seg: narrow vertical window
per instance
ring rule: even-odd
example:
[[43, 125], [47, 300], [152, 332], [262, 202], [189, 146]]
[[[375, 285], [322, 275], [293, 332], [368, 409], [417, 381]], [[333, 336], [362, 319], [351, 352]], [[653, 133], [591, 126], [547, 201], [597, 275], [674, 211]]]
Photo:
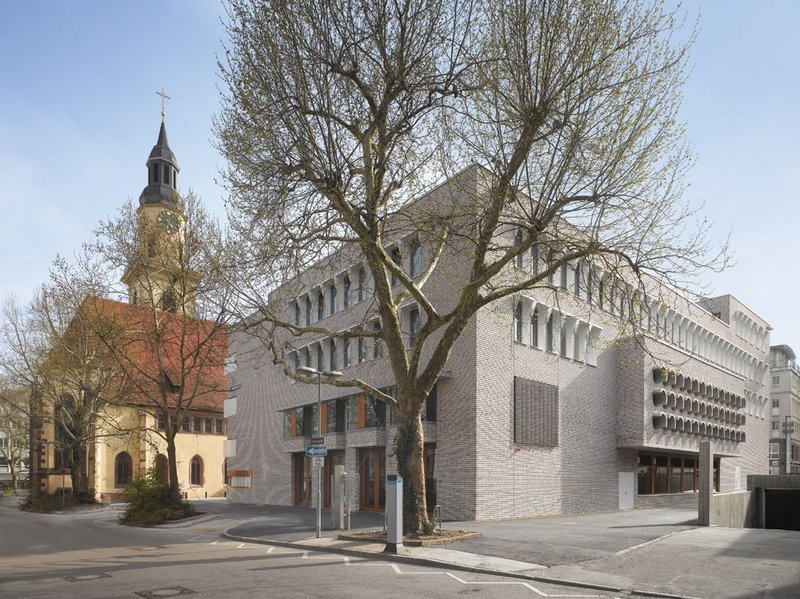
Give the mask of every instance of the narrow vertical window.
[[361, 267], [358, 272], [358, 302], [363, 301], [367, 299], [367, 288], [366, 273], [365, 268]]
[[416, 343], [417, 335], [419, 328], [419, 309], [415, 307], [409, 310], [409, 348], [413, 348]]
[[568, 270], [569, 266], [566, 262], [562, 266], [560, 274], [560, 287], [565, 290], [568, 288], [567, 279], [568, 281]]
[[515, 257], [515, 263], [518, 268], [523, 268], [523, 256], [520, 250], [521, 246], [522, 246], [523, 234], [521, 229], [517, 229], [514, 240], [514, 248], [517, 253]]
[[316, 351], [317, 355], [317, 370], [321, 372], [324, 370], [324, 356], [323, 347], [322, 343], [318, 343]]
[[351, 281], [349, 275], [345, 275], [343, 281], [343, 307], [348, 308], [350, 304], [351, 286]]
[[581, 270], [580, 263], [576, 263], [574, 271], [574, 293], [576, 297], [580, 298], [581, 294], [581, 286], [580, 281], [582, 272]]
[[[390, 255], [392, 260], [398, 267], [402, 267], [402, 256], [399, 248], [394, 247], [391, 251]], [[391, 283], [393, 287], [399, 284], [399, 277], [392, 271], [391, 279]]]
[[203, 482], [203, 464], [202, 459], [198, 456], [194, 456], [191, 461], [190, 466], [190, 484], [193, 486], [202, 486]]
[[517, 302], [514, 312], [514, 340], [518, 342], [522, 341], [522, 302]]
[[330, 351], [330, 355], [329, 366], [331, 371], [335, 371], [337, 368], [337, 363], [336, 340], [332, 337], [329, 342]]
[[305, 303], [305, 324], [310, 326], [311, 322], [311, 318], [312, 304], [310, 296], [306, 296]]
[[366, 361], [367, 357], [366, 349], [366, 345], [363, 338], [359, 336], [358, 341], [358, 359], [357, 357], [359, 363]]
[[351, 353], [351, 344], [349, 338], [344, 338], [342, 342], [343, 346], [343, 367], [347, 367], [351, 365], [352, 358]]
[[411, 249], [411, 265], [410, 274], [412, 278], [419, 276], [422, 272], [422, 248], [419, 242], [415, 241]]
[[[379, 337], [374, 337], [373, 356], [375, 358], [380, 358], [383, 354], [383, 340]], [[374, 323], [374, 329], [379, 332], [381, 328], [380, 321], [375, 320]]]
[[317, 320], [322, 320], [324, 316], [324, 312], [325, 300], [322, 290], [319, 290], [317, 297]]
[[299, 370], [300, 366], [300, 360], [299, 353], [295, 351], [293, 353], [294, 371], [296, 372]]
[[295, 325], [299, 327], [300, 323], [301, 311], [299, 303], [296, 301], [293, 302], [294, 306], [294, 315]]
[[538, 305], [533, 311], [530, 324], [531, 328], [531, 345], [535, 347], [539, 347], [539, 336], [538, 332], [539, 324], [539, 310]]
[[531, 254], [531, 273], [534, 277], [539, 274], [539, 256], [538, 247], [535, 245], [533, 245], [530, 250]]
[[546, 326], [546, 350], [550, 352], [554, 351], [554, 320], [552, 312], [548, 318]]
[[334, 283], [330, 287], [330, 314], [335, 314], [337, 311], [337, 289]]

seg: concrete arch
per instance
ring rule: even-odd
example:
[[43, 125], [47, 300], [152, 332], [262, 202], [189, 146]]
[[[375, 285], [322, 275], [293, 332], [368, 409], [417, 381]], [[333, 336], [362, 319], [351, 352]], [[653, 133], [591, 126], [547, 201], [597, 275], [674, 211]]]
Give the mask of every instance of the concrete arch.
[[665, 414], [660, 412], [655, 412], [652, 417], [653, 425], [654, 429], [665, 429], [667, 426], [667, 418]]
[[654, 406], [658, 407], [662, 407], [666, 405], [667, 399], [667, 395], [664, 389], [654, 391], [652, 395], [653, 401]]

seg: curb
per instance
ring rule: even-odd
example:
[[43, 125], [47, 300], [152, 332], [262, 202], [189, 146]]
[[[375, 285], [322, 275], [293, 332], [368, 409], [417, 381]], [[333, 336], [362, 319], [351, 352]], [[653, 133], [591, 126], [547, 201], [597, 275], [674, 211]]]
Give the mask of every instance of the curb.
[[199, 515], [190, 517], [174, 522], [157, 525], [152, 527], [153, 528], [163, 529], [184, 528], [200, 523], [217, 519], [219, 519], [219, 516], [215, 514], [201, 514]]
[[520, 573], [508, 572], [486, 568], [469, 566], [436, 560], [399, 554], [383, 553], [375, 553], [351, 548], [310, 546], [300, 542], [276, 540], [248, 537], [231, 534], [226, 530], [221, 536], [231, 540], [266, 545], [271, 545], [308, 551], [331, 553], [402, 563], [436, 567], [481, 574], [500, 576], [564, 586], [572, 586], [582, 588], [620, 593], [632, 594], [660, 599], [701, 599], [696, 597], [685, 595], [681, 595], [629, 588], [616, 587], [565, 579], [557, 579]]

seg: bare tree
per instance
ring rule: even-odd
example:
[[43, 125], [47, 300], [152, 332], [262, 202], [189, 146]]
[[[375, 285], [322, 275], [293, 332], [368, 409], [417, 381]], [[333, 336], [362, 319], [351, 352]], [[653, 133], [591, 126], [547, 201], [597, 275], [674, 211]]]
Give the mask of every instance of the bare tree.
[[[231, 223], [241, 248], [237, 274], [244, 277], [240, 298], [253, 313], [246, 323], [267, 330], [266, 344], [289, 377], [311, 384], [316, 380], [294, 374], [285, 359], [286, 338], [307, 335], [379, 338], [384, 342], [397, 390], [392, 398], [366, 381], [346, 377], [332, 384], [365, 389], [395, 408], [399, 428], [395, 445], [399, 471], [405, 481], [405, 530], [428, 530], [420, 410], [467, 324], [480, 308], [534, 287], [553, 288], [552, 274], [581, 259], [645, 288], [648, 274], [685, 289], [700, 268], [722, 266], [726, 252], [706, 246], [707, 227], [681, 199], [685, 174], [692, 161], [677, 114], [693, 32], [676, 41], [683, 22], [656, 2], [572, 0], [418, 0], [330, 3], [229, 0], [227, 25], [230, 42], [220, 67], [228, 91], [216, 126], [220, 147], [231, 165], [225, 176], [231, 192]], [[380, 317], [381, 329], [359, 326], [344, 333], [318, 325], [301, 327], [267, 297], [268, 292], [344, 253], [365, 264], [373, 281], [374, 316]], [[427, 261], [425, 272], [411, 276], [394, 260], [389, 245], [412, 231], [424, 238]], [[428, 202], [414, 202], [442, 179], [472, 164], [480, 165], [470, 183]], [[399, 306], [409, 298], [418, 304], [423, 322], [408, 351]], [[429, 280], [437, 270], [453, 270], [443, 254], [465, 266], [447, 283], [453, 288], [446, 300], [437, 297]], [[524, 273], [511, 267], [534, 251], [546, 265]]]
[[96, 232], [97, 238], [91, 248], [116, 272], [124, 272], [121, 278], [125, 286], [118, 291], [129, 300], [125, 303], [99, 299], [91, 303], [92, 321], [102, 329], [113, 328], [119, 332], [118, 338], [105, 342], [104, 349], [112, 360], [114, 373], [120, 385], [131, 390], [128, 401], [155, 415], [160, 425], [151, 433], [165, 439], [170, 483], [177, 499], [179, 493], [175, 439], [191, 409], [217, 409], [228, 388], [223, 366], [227, 351], [228, 287], [220, 269], [224, 257], [222, 232], [191, 192], [180, 205], [180, 227], [173, 231], [165, 231], [152, 219], [128, 202], [115, 217], [102, 224]]
[[0, 383], [0, 456], [8, 463], [12, 488], [16, 494], [19, 487], [19, 477], [29, 453], [29, 424], [28, 410], [29, 398], [26, 390], [15, 389]]
[[129, 433], [106, 408], [109, 404], [124, 400], [128, 389], [114, 376], [110, 354], [103, 348], [112, 345], [119, 339], [117, 330], [98, 327], [83, 308], [84, 298], [97, 292], [97, 288], [88, 286], [89, 278], [78, 279], [71, 276], [72, 268], [65, 260], [58, 258], [51, 269], [51, 281], [38, 292], [28, 306], [22, 308], [12, 297], [6, 300], [3, 307], [2, 347], [3, 351], [2, 367], [7, 380], [17, 388], [29, 390], [30, 405], [24, 407], [28, 418], [33, 420], [37, 431], [41, 430], [44, 424], [52, 424], [52, 439], [32, 439], [34, 447], [52, 445], [55, 459], [64, 468], [69, 468], [73, 492], [76, 497], [89, 497], [91, 482], [87, 468], [90, 448], [94, 442], [105, 437], [123, 435]]

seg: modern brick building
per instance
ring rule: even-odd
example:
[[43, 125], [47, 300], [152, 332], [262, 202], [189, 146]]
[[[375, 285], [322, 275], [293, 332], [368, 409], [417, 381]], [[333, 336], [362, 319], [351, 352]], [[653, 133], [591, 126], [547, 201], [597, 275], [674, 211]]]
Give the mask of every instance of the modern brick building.
[[[441, 504], [444, 519], [491, 519], [620, 509], [647, 502], [692, 497], [698, 483], [697, 459], [700, 440], [712, 441], [718, 490], [746, 489], [746, 475], [768, 472], [769, 417], [767, 384], [769, 324], [736, 299], [728, 295], [693, 303], [651, 281], [650, 288], [634, 287], [589, 261], [566, 264], [543, 287], [503, 299], [480, 310], [463, 332], [426, 406], [424, 423], [429, 505]], [[303, 452], [311, 437], [323, 436], [330, 450], [324, 468], [324, 498], [329, 501], [328, 478], [332, 464], [343, 463], [349, 472], [358, 472], [360, 509], [382, 509], [384, 476], [396, 470], [391, 451], [395, 431], [391, 411], [360, 390], [321, 386], [323, 431], [316, 431], [316, 387], [291, 381], [264, 350], [262, 339], [252, 331], [232, 334], [228, 369], [232, 390], [226, 403], [230, 437], [226, 450], [231, 484], [227, 496], [234, 501], [277, 504], [314, 504], [315, 474]], [[345, 250], [274, 291], [269, 300], [299, 325], [317, 323], [337, 332], [376, 319], [370, 293], [369, 270]], [[290, 366], [343, 371], [346, 377], [358, 377], [379, 389], [391, 389], [393, 379], [381, 346], [366, 339], [345, 341], [309, 335], [293, 340], [285, 355]], [[446, 249], [425, 288], [432, 302], [446, 305], [463, 279], [467, 263], [455, 248]], [[424, 242], [409, 228], [387, 248], [413, 277], [430, 258]], [[461, 193], [480, 194], [484, 171], [473, 166], [417, 201], [450, 202]], [[510, 266], [505, 276], [547, 266], [541, 251], [535, 250]], [[411, 342], [419, 325], [420, 312], [410, 300], [401, 309], [403, 328]]]

